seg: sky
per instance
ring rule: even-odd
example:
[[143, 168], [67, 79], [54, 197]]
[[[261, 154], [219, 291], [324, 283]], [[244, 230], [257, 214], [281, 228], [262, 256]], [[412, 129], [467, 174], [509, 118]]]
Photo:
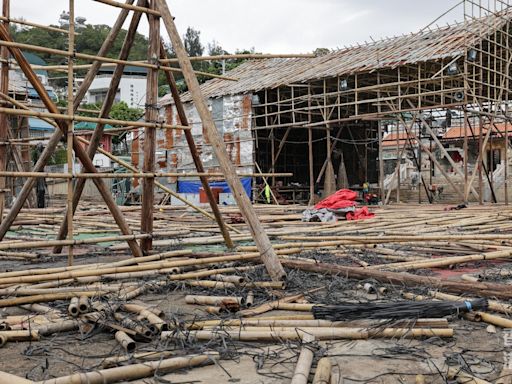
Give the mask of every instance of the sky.
[[[283, 53], [308, 53], [319, 47], [333, 49], [385, 37], [418, 31], [430, 23], [454, 5], [458, 4], [461, 0], [260, 0], [167, 0], [181, 34], [190, 26], [201, 31], [201, 38], [204, 45], [215, 40], [226, 50], [231, 53], [238, 49], [247, 49], [254, 48], [257, 52], [278, 54]], [[68, 0], [11, 0], [11, 17], [44, 24], [57, 24], [61, 12], [69, 7]], [[90, 0], [75, 0], [76, 14], [87, 18], [87, 23], [113, 25], [120, 9]], [[460, 7], [438, 21], [438, 25], [444, 25], [462, 19], [462, 9]], [[147, 23], [145, 19], [140, 27], [140, 32], [147, 35]]]

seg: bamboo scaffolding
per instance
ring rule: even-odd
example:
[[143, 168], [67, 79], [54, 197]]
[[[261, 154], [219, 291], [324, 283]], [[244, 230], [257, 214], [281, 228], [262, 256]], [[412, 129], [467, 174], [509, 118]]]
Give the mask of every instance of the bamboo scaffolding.
[[[210, 245], [228, 243], [217, 215], [202, 215], [217, 220], [220, 229], [185, 207], [154, 206], [118, 208], [127, 226], [137, 226], [143, 215], [152, 226], [140, 234], [120, 234], [115, 219], [96, 204], [83, 201], [72, 220], [78, 231], [69, 231], [71, 243], [48, 240], [49, 245], [73, 245], [75, 257], [112, 257], [114, 261], [93, 263], [74, 267], [64, 267], [64, 260], [43, 252], [20, 252], [2, 253], [1, 249], [46, 248], [42, 244], [61, 224], [64, 211], [60, 200], [51, 210], [21, 210], [19, 203], [7, 214], [11, 222], [0, 226], [13, 229], [0, 244], [0, 257], [25, 255], [29, 260], [51, 258], [57, 267], [38, 268], [16, 265], [21, 271], [0, 273], [0, 306], [24, 305], [31, 314], [0, 319], [0, 323], [22, 328], [23, 322], [43, 336], [84, 326], [87, 330], [94, 322], [112, 334], [128, 353], [134, 353], [134, 340], [155, 337], [154, 332], [164, 341], [225, 339], [253, 341], [299, 340], [313, 334], [319, 340], [387, 338], [450, 337], [454, 334], [446, 319], [419, 319], [413, 322], [382, 323], [363, 320], [358, 322], [331, 322], [312, 319], [311, 308], [328, 302], [321, 299], [316, 305], [314, 291], [326, 288], [319, 286], [307, 292], [288, 291], [284, 282], [257, 281], [262, 275], [252, 273], [262, 266], [262, 244], [267, 242], [284, 267], [340, 276], [346, 279], [372, 280], [372, 287], [380, 299], [387, 300], [396, 292], [388, 284], [422, 287], [460, 294], [508, 299], [512, 297], [506, 284], [438, 278], [384, 270], [449, 266], [478, 260], [480, 268], [503, 268], [491, 260], [509, 258], [512, 251], [510, 213], [506, 207], [469, 207], [461, 211], [447, 212], [439, 208], [414, 205], [392, 208], [371, 208], [377, 216], [369, 221], [316, 224], [299, 222], [303, 206], [253, 206], [261, 226], [253, 226], [244, 214], [243, 207], [218, 207], [218, 214], [237, 222], [241, 212], [247, 223], [232, 224], [230, 228], [241, 233], [230, 237], [233, 243], [252, 241], [259, 227], [273, 240], [241, 247], [236, 252], [228, 253]], [[461, 87], [466, 74], [450, 77], [444, 73], [451, 58], [442, 58], [430, 68], [428, 62], [401, 66], [401, 78], [409, 77], [407, 81], [396, 81], [393, 74], [377, 68], [378, 85], [359, 73], [356, 90], [340, 91], [339, 78], [326, 78], [265, 92], [265, 120], [277, 129], [291, 121], [298, 126], [307, 119], [309, 125], [342, 120], [342, 105], [350, 104], [347, 111], [351, 119], [380, 110], [379, 116], [395, 120], [407, 104], [416, 113], [433, 105], [449, 106], [450, 93]], [[173, 311], [172, 325], [162, 318], [162, 311], [134, 298], [161, 289], [167, 294], [178, 286], [186, 295], [208, 290], [208, 299], [198, 301], [206, 311], [200, 321], [184, 321]], [[109, 178], [138, 177], [159, 187], [154, 177], [185, 177], [193, 174], [203, 178], [224, 177], [223, 173], [210, 174], [196, 167], [197, 173], [174, 173], [146, 172], [148, 163], [141, 172], [130, 164], [126, 175], [94, 173], [87, 169], [69, 176], [40, 170], [41, 162], [33, 173], [0, 171], [0, 177], [54, 177], [68, 181]], [[105, 250], [90, 243], [142, 239], [152, 240], [154, 248], [161, 247], [164, 252], [142, 256], [126, 258], [126, 244], [112, 246]], [[154, 10], [149, 16], [162, 16], [173, 40], [178, 40], [166, 2], [139, 0], [136, 6], [121, 6], [121, 12]], [[498, 82], [506, 61], [501, 59], [498, 44], [505, 46], [502, 39], [487, 53], [496, 70], [480, 78], [469, 79], [470, 85], [486, 83], [490, 91]], [[33, 313], [49, 311], [35, 304], [69, 299], [79, 306], [77, 320], [62, 312], [47, 320]], [[58, 383], [132, 380], [120, 371], [92, 372], [52, 380]], [[72, 118], [43, 117], [60, 128], [72, 124], [81, 95], [77, 94], [65, 116]], [[236, 319], [218, 320], [227, 313], [220, 296], [235, 306], [252, 301], [258, 305], [237, 312]], [[465, 317], [507, 327], [511, 320], [488, 313], [476, 313]], [[351, 261], [356, 267], [322, 263], [310, 255], [307, 250], [321, 250], [344, 264]], [[498, 92], [479, 96], [474, 108], [491, 107]], [[305, 312], [281, 317], [249, 318], [272, 310]], [[94, 157], [95, 140], [88, 142], [75, 136], [68, 147], [68, 152], [77, 143], [89, 145], [88, 158]], [[508, 314], [509, 306], [494, 299], [489, 302], [490, 310]], [[178, 61], [191, 79], [190, 62], [182, 51]], [[327, 383], [327, 376], [319, 363], [314, 381]], [[147, 62], [155, 66], [172, 62], [157, 55]], [[93, 313], [80, 313], [80, 303], [84, 304], [89, 297]], [[0, 373], [0, 381], [16, 382], [17, 378]], [[410, 131], [420, 128], [419, 121], [410, 122]], [[356, 296], [368, 294], [364, 288], [355, 288]], [[73, 235], [96, 236], [89, 239], [72, 239]], [[170, 355], [155, 353], [153, 357], [166, 360]], [[453, 376], [463, 381], [474, 378], [458, 374]], [[376, 265], [378, 259], [394, 261], [389, 264]], [[471, 280], [486, 280], [487, 273], [475, 277]], [[269, 269], [270, 274], [279, 275], [279, 268]], [[504, 275], [492, 272], [488, 275], [506, 279]], [[103, 107], [99, 117], [109, 116]], [[167, 252], [170, 247], [179, 247], [178, 251]], [[301, 377], [307, 381], [309, 369]], [[148, 132], [160, 127], [145, 127]], [[390, 97], [381, 97], [385, 89]], [[483, 120], [487, 126], [492, 116]], [[106, 238], [96, 233], [112, 234]], [[80, 94], [88, 89], [80, 87]], [[353, 91], [358, 93], [350, 100]]]
[[[70, 229], [68, 223], [72, 219], [78, 205], [80, 198], [85, 187], [86, 180], [79, 180], [74, 189], [72, 187], [68, 192], [68, 198], [70, 200], [65, 214], [69, 221], [63, 221], [57, 237], [58, 240], [66, 239], [66, 229], [67, 231], [67, 237], [70, 238]], [[124, 70], [124, 65], [118, 64], [115, 70], [98, 118], [107, 118], [113, 105]], [[120, 52], [119, 59], [124, 60], [128, 58], [136, 33], [141, 17], [139, 12], [134, 14]], [[97, 150], [100, 146], [103, 135], [105, 124], [97, 124], [91, 139], [87, 152], [90, 159], [93, 160]], [[54, 247], [54, 253], [60, 253], [62, 249], [61, 247]], [[71, 107], [68, 112], [69, 116], [73, 114]], [[67, 183], [71, 183], [70, 179]]]
[[[204, 177], [200, 177], [203, 188], [208, 198], [209, 203], [216, 221], [223, 236], [228, 248], [233, 248], [234, 246], [227, 228], [217, 204], [214, 196], [207, 179]], [[171, 92], [181, 124], [185, 125], [189, 125], [187, 115], [179, 94], [179, 90], [173, 75], [169, 72], [165, 72], [166, 79], [169, 85]], [[200, 157], [191, 131], [184, 131], [187, 143], [195, 165], [197, 172], [202, 173], [204, 172], [204, 166]], [[162, 39], [160, 41], [160, 57], [164, 59], [166, 58], [165, 49]]]
[[230, 161], [225, 147], [219, 135], [211, 114], [202, 95], [198, 81], [193, 72], [192, 66], [173, 20], [173, 18], [165, 1], [155, 0], [163, 22], [168, 33], [180, 64], [180, 66], [183, 70], [183, 74], [206, 132], [209, 140], [212, 144], [216, 157], [237, 202], [238, 206], [250, 229], [255, 242], [259, 249], [262, 258], [272, 279], [276, 281], [282, 280], [286, 275], [273, 249], [269, 239], [262, 226], [240, 181], [236, 176], [235, 169]]

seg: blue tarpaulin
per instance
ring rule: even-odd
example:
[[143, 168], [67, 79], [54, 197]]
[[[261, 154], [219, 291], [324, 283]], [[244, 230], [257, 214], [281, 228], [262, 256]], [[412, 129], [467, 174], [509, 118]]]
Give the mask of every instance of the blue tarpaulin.
[[[27, 89], [28, 97], [31, 99], [40, 99], [39, 95], [34, 88], [28, 87]], [[47, 92], [51, 99], [55, 101], [56, 99], [57, 101], [57, 96], [54, 91], [50, 89], [46, 89]]]
[[[195, 181], [178, 181], [178, 193], [199, 193], [199, 191], [202, 186], [201, 182], [199, 180]], [[252, 185], [252, 177], [241, 178], [242, 184], [248, 196], [251, 197]], [[223, 193], [232, 193], [226, 181], [217, 181], [215, 182], [209, 182], [210, 187], [223, 187]]]
[[29, 120], [29, 128], [30, 130], [39, 131], [44, 131], [51, 132], [55, 131], [56, 128], [50, 124], [45, 121], [41, 120], [37, 118], [30, 117], [28, 120]]

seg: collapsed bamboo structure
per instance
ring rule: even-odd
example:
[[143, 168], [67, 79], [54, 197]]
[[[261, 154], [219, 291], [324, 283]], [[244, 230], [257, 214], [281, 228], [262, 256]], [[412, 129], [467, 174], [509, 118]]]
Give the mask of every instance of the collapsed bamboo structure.
[[[416, 364], [406, 374], [419, 379], [429, 375], [444, 380], [487, 382], [506, 376], [506, 358], [496, 357], [498, 345], [506, 355], [509, 347], [500, 339], [512, 325], [510, 286], [512, 213], [506, 205], [451, 207], [416, 205], [370, 208], [376, 216], [364, 221], [303, 222], [301, 205], [281, 205], [271, 189], [276, 205], [252, 205], [238, 177], [261, 177], [270, 188], [281, 179], [294, 177], [297, 169], [283, 169], [278, 162], [299, 134], [305, 160], [300, 176], [308, 179], [311, 196], [322, 179], [326, 190], [333, 192], [336, 145], [353, 146], [363, 164], [376, 160], [381, 201], [390, 200], [391, 188], [385, 191], [382, 138], [386, 125], [406, 133], [405, 140], [396, 135], [396, 200], [400, 200], [400, 154], [417, 146], [438, 169], [461, 201], [484, 199], [483, 178], [487, 173], [492, 192], [498, 183], [484, 166], [484, 148], [503, 133], [507, 139], [510, 63], [509, 42], [510, 12], [508, 2], [463, 2], [465, 23], [357, 47], [347, 54], [357, 62], [347, 63], [333, 77], [328, 58], [309, 55], [228, 55], [216, 59], [255, 59], [239, 68], [239, 74], [220, 76], [200, 87], [191, 62], [215, 58], [188, 58], [166, 0], [95, 1], [121, 9], [97, 56], [75, 52], [74, 0], [69, 1], [70, 18], [67, 50], [55, 50], [11, 41], [8, 24], [19, 22], [38, 29], [40, 24], [9, 18], [9, 0], [4, 0], [0, 28], [0, 97], [5, 101], [0, 108], [0, 258], [3, 267], [0, 273], [0, 350], [6, 354], [0, 363], [0, 383], [94, 383], [151, 380], [183, 381], [165, 375], [174, 370], [188, 369], [201, 380], [219, 380], [210, 374], [235, 358], [251, 353], [259, 374], [268, 361], [289, 365], [277, 377], [297, 383], [330, 383], [345, 377], [361, 383], [383, 375], [396, 383], [406, 367], [399, 361], [405, 356]], [[206, 100], [220, 83], [243, 89], [247, 67], [263, 65], [260, 60], [276, 60], [295, 67], [289, 78], [273, 88], [263, 84], [253, 95], [260, 99], [253, 105], [256, 139], [269, 134], [270, 150], [257, 155], [253, 172], [239, 172], [231, 162]], [[427, 298], [470, 305], [472, 299], [487, 298], [485, 309], [430, 318], [400, 317], [400, 313], [390, 313], [391, 318], [332, 321], [315, 318], [315, 308], [333, 304], [407, 301], [420, 303]], [[476, 121], [489, 129], [479, 131], [481, 141], [472, 173], [468, 156], [461, 165], [453, 160], [423, 112], [435, 111], [446, 117], [447, 109], [462, 113], [466, 150]], [[7, 167], [8, 148], [23, 148], [30, 138], [13, 138], [8, 116], [39, 117], [56, 128], [33, 169]], [[109, 118], [124, 67], [130, 65], [148, 69], [145, 121], [133, 122]], [[68, 73], [68, 106], [60, 110], [47, 93], [20, 49], [42, 51], [66, 58], [67, 64], [48, 68]], [[156, 170], [157, 130], [182, 132], [195, 172], [168, 172]], [[144, 130], [144, 161], [137, 167], [100, 147], [107, 123], [119, 126], [118, 131]], [[177, 198], [181, 196], [158, 179], [169, 177], [197, 177], [206, 191], [209, 208], [185, 201], [185, 207], [157, 203], [156, 187]], [[78, 117], [80, 103], [102, 66], [115, 67], [103, 106], [93, 117]], [[46, 107], [44, 112], [8, 96], [9, 54], [31, 83]], [[28, 207], [37, 178], [64, 179], [67, 189], [66, 200], [46, 210]], [[140, 206], [119, 206], [106, 186], [111, 179], [140, 178], [143, 193]], [[192, 100], [220, 166], [214, 173], [204, 165], [186, 103]], [[158, 75], [162, 71], [180, 123], [165, 121], [158, 114]], [[149, 20], [148, 60], [129, 61], [131, 47], [142, 17]], [[208, 180], [224, 176], [234, 194], [237, 206], [217, 205]], [[67, 173], [45, 172], [45, 166], [60, 142], [66, 143]], [[92, 163], [95, 153], [104, 154], [129, 172], [118, 174], [98, 172]], [[425, 50], [404, 61], [385, 63], [400, 46], [416, 45]], [[480, 371], [484, 347], [472, 352], [468, 335], [489, 347], [494, 370]], [[454, 182], [442, 168], [436, 151], [423, 141], [429, 136], [463, 183]], [[25, 182], [12, 206], [6, 205], [8, 179], [19, 178]], [[95, 183], [106, 208], [83, 197], [87, 181]], [[77, 135], [74, 122], [93, 122], [97, 126], [88, 140]], [[432, 198], [420, 159], [415, 159], [421, 175], [420, 201]], [[117, 58], [107, 57], [126, 20], [129, 24]], [[180, 96], [173, 71], [183, 73], [190, 93]], [[51, 365], [63, 358], [54, 351], [64, 345], [70, 349], [64, 368]], [[310, 78], [300, 77], [306, 65], [325, 60]], [[168, 34], [177, 58], [166, 58], [164, 39]], [[83, 83], [73, 92], [76, 70], [88, 70]], [[25, 365], [42, 358], [47, 366], [39, 371]], [[347, 352], [346, 347], [372, 346], [372, 351]], [[374, 359], [383, 357], [394, 370], [386, 371]], [[244, 376], [255, 366], [239, 361]], [[74, 169], [74, 155], [80, 160], [83, 170]], [[87, 59], [91, 64], [75, 65], [76, 58]], [[454, 368], [455, 357], [469, 365]], [[368, 181], [368, 165], [359, 170]], [[215, 363], [207, 372], [196, 367]], [[437, 369], [425, 372], [425, 361]], [[22, 355], [14, 348], [29, 346]], [[11, 153], [19, 161], [22, 149]], [[423, 38], [437, 44], [424, 46]], [[455, 74], [446, 72], [457, 63]], [[344, 60], [346, 52], [333, 53]], [[261, 81], [252, 74], [251, 83]]]

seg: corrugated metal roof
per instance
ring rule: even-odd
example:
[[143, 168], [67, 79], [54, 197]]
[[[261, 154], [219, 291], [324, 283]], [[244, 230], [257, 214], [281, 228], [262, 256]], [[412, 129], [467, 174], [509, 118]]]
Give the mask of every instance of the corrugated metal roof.
[[45, 121], [42, 120], [34, 117], [29, 117], [28, 121], [30, 130], [44, 131], [53, 132], [55, 129], [55, 127]]
[[[218, 79], [209, 80], [201, 86], [204, 96], [208, 98], [214, 98], [226, 95], [243, 94], [295, 83], [302, 83], [313, 80], [373, 71], [382, 68], [392, 68], [408, 64], [461, 56], [464, 52], [465, 46], [471, 46], [476, 45], [482, 36], [495, 31], [490, 26], [502, 27], [507, 19], [501, 14], [475, 20], [466, 24], [462, 23], [431, 30], [424, 30], [414, 34], [404, 35], [359, 46], [344, 49], [322, 56], [314, 58], [282, 59], [253, 60], [244, 63], [226, 74], [239, 80], [233, 81]], [[162, 106], [173, 102], [170, 94], [163, 97], [160, 102]], [[192, 101], [188, 92], [182, 95], [182, 101], [187, 102]]]

